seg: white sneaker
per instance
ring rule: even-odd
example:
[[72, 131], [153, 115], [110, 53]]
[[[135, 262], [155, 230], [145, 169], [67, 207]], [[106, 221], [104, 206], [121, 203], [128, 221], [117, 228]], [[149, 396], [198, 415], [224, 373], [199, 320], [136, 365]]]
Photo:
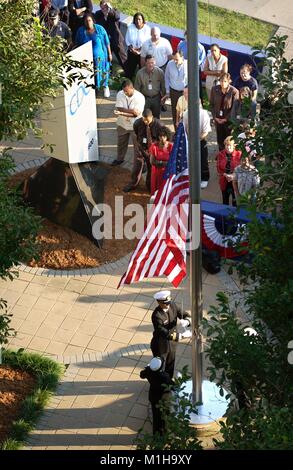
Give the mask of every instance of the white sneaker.
[[208, 181], [202, 181], [201, 184], [201, 189], [203, 189], [207, 188], [208, 184]]
[[110, 90], [108, 86], [106, 87], [104, 87], [104, 96], [105, 98], [109, 98], [110, 96]]

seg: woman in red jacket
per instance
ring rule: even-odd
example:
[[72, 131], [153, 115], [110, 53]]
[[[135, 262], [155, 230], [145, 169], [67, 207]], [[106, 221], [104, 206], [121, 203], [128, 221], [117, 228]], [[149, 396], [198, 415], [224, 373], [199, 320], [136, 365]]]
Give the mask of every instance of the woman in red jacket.
[[159, 189], [163, 182], [163, 176], [173, 147], [173, 143], [171, 141], [171, 132], [168, 127], [163, 126], [158, 135], [159, 141], [156, 143], [151, 144], [149, 150], [150, 154], [151, 172], [151, 196]]
[[225, 148], [217, 154], [216, 161], [217, 159], [217, 170], [219, 178], [219, 182], [220, 188], [222, 192], [223, 204], [229, 205], [230, 195], [232, 198], [232, 205], [236, 207], [236, 200], [234, 191], [232, 183], [234, 169], [240, 164], [241, 155], [241, 151], [235, 150], [235, 143], [232, 136], [228, 136], [224, 141]]

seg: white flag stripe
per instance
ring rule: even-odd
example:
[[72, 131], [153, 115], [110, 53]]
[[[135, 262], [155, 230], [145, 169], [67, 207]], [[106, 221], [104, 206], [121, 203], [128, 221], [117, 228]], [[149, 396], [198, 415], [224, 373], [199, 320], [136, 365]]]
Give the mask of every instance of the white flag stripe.
[[176, 230], [172, 227], [170, 229], [170, 237], [177, 247], [181, 252], [183, 250], [185, 246], [185, 242], [178, 234]]
[[182, 187], [180, 191], [176, 196], [175, 195], [173, 200], [172, 198], [172, 204], [174, 205], [178, 205], [179, 203], [179, 199], [183, 196], [188, 196], [189, 194], [189, 189], [185, 187], [183, 187], [183, 189]]
[[160, 271], [163, 274], [169, 265], [170, 261], [173, 259], [174, 255], [169, 251], [168, 255], [166, 257], [163, 265]]
[[[181, 234], [186, 237], [187, 229], [186, 223], [184, 223], [187, 219], [186, 217], [185, 221], [182, 220], [178, 213], [177, 213], [175, 217], [176, 226], [178, 227], [178, 226], [180, 227], [180, 231], [178, 231], [178, 236], [181, 236]], [[172, 222], [172, 226], [174, 225]], [[185, 213], [184, 216], [185, 218]]]
[[[166, 268], [164, 268], [162, 267], [158, 272], [158, 267], [159, 263], [160, 263], [165, 251], [167, 252], [169, 251], [167, 246], [164, 242], [161, 247], [159, 253], [161, 253], [161, 258], [159, 258], [159, 254], [154, 258], [154, 262], [152, 264], [152, 268], [153, 272], [158, 274], [159, 275], [163, 275]], [[147, 271], [148, 270], [143, 269], [140, 276], [140, 280], [144, 278]], [[171, 254], [171, 258], [173, 257], [172, 253], [169, 254]], [[147, 276], [150, 277], [150, 276], [151, 275]]]
[[146, 228], [145, 235], [147, 236], [151, 229], [154, 223], [157, 216], [160, 215], [160, 211], [162, 211], [165, 206], [163, 203], [164, 200], [166, 195], [169, 191], [169, 186], [172, 186], [172, 181], [174, 177], [169, 181], [169, 179], [165, 185], [164, 185], [162, 193], [160, 198], [158, 202], [154, 207], [154, 208], [151, 213], [151, 217]]
[[180, 269], [179, 265], [176, 265], [168, 276], [169, 281], [172, 283], [173, 279], [181, 272], [181, 267]]
[[[151, 267], [149, 277], [153, 277], [156, 271], [158, 264], [158, 262], [155, 263], [153, 262]], [[166, 250], [166, 244], [162, 244], [162, 245], [158, 253], [158, 254], [159, 262], [161, 258], [159, 258], [160, 255], [162, 257], [164, 253]]]
[[[159, 239], [150, 253], [147, 258], [144, 266], [142, 272], [145, 274], [148, 270], [150, 266], [151, 264], [152, 266], [152, 270], [157, 268], [158, 262], [161, 260], [160, 256], [166, 248], [166, 244], [164, 243]], [[158, 253], [157, 252], [158, 246], [160, 246]]]

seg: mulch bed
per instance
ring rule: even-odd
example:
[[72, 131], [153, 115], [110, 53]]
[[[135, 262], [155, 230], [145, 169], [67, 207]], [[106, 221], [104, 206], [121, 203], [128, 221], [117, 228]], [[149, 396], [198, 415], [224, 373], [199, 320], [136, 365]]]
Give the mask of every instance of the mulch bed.
[[[29, 264], [30, 266], [61, 270], [65, 269], [88, 268], [97, 267], [104, 264], [112, 262], [120, 258], [133, 251], [136, 245], [137, 240], [118, 239], [104, 240], [102, 248], [99, 248], [86, 237], [79, 234], [70, 229], [55, 224], [48, 220], [44, 219], [43, 226], [38, 235], [37, 239], [40, 245], [40, 254], [38, 260], [32, 260]], [[105, 164], [109, 170], [106, 182], [104, 198], [104, 202], [110, 205], [114, 215], [115, 196], [123, 196], [123, 200], [124, 208], [127, 204], [134, 203], [139, 204], [145, 209], [149, 201], [150, 195], [146, 190], [143, 180], [136, 190], [129, 193], [123, 193], [122, 189], [130, 182], [130, 171], [123, 168], [112, 167]], [[31, 174], [36, 171], [36, 167], [19, 173], [11, 177], [11, 184], [16, 186]], [[113, 233], [115, 233], [115, 225], [113, 219]], [[131, 217], [124, 217], [124, 223]]]
[[12, 369], [11, 367], [2, 364], [0, 367], [0, 444], [9, 436], [10, 429], [13, 421], [17, 419], [19, 415], [20, 409], [24, 399], [34, 391], [36, 381], [34, 377], [28, 373], [24, 371]]

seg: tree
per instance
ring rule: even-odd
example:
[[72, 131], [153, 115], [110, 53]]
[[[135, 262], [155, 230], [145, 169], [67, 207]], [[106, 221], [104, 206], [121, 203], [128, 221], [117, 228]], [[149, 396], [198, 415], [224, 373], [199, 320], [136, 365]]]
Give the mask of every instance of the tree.
[[[230, 415], [222, 428], [224, 442], [216, 442], [219, 448], [240, 449], [292, 449], [293, 401], [293, 368], [288, 361], [288, 345], [293, 333], [293, 203], [292, 194], [293, 172], [293, 150], [292, 105], [289, 104], [288, 95], [292, 87], [293, 60], [287, 61], [284, 57], [286, 37], [275, 36], [266, 50], [264, 62], [268, 71], [260, 77], [264, 90], [261, 116], [255, 140], [255, 149], [266, 158], [260, 165], [261, 184], [255, 203], [245, 196], [241, 201], [250, 212], [251, 220], [247, 227], [249, 250], [247, 257], [235, 266], [243, 286], [242, 299], [248, 314], [252, 320], [252, 327], [258, 332], [258, 336], [248, 336], [236, 315], [238, 306], [223, 294], [218, 295], [219, 305], [212, 307], [210, 311], [211, 317], [202, 323], [207, 333], [207, 354], [212, 365], [209, 369], [211, 380], [216, 380], [219, 386], [225, 386], [240, 403], [240, 412]], [[265, 213], [269, 216], [261, 222], [256, 218], [257, 211]], [[244, 153], [246, 146], [241, 146]]]

